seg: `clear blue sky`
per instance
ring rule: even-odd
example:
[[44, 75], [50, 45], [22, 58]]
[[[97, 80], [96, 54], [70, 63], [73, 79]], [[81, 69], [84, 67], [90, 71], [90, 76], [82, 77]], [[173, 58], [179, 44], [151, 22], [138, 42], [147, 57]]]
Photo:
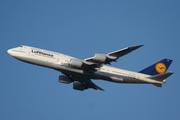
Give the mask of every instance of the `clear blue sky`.
[[[91, 0], [87, 1], [81, 0], [37, 0], [33, 1], [15, 0], [0, 0], [0, 52], [1, 56], [0, 63], [0, 120], [80, 120], [121, 120], [154, 120], [180, 120], [180, 95], [179, 64], [180, 59], [179, 55], [180, 35], [180, 1], [178, 0], [124, 0]], [[139, 71], [152, 64], [162, 59], [167, 58], [174, 60], [168, 71], [173, 71], [176, 73], [167, 79], [167, 83], [160, 89], [152, 85], [117, 84], [99, 80], [92, 81], [107, 91], [104, 92], [91, 89], [81, 92], [72, 89], [72, 84], [67, 85], [58, 82], [58, 77], [61, 73], [53, 70], [32, 65], [18, 61], [6, 53], [8, 49], [22, 45], [26, 45], [63, 53], [82, 59], [91, 57], [96, 53], [107, 53], [130, 46], [144, 44], [145, 46], [119, 59], [117, 63], [113, 63], [112, 66], [133, 71]]]

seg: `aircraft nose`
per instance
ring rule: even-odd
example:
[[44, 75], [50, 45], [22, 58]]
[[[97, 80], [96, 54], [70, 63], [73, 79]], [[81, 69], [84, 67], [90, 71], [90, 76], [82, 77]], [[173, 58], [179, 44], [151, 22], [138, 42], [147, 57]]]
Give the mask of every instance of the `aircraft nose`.
[[10, 50], [11, 49], [7, 50], [7, 53], [10, 54]]
[[7, 53], [11, 55], [12, 55], [12, 50], [10, 48], [8, 51], [7, 49]]

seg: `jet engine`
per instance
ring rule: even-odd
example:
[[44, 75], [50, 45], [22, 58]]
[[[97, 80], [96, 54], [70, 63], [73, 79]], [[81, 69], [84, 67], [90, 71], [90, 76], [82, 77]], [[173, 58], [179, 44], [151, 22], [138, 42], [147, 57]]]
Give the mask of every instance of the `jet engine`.
[[77, 81], [73, 83], [73, 89], [83, 91], [86, 89], [88, 89], [85, 85]]
[[102, 62], [102, 63], [106, 61], [107, 59], [106, 55], [104, 54], [95, 54], [93, 58], [93, 60], [100, 62]]
[[83, 62], [81, 60], [75, 59], [71, 59], [70, 64], [72, 66], [80, 68], [83, 66]]
[[60, 75], [59, 78], [59, 80], [58, 81], [62, 83], [68, 84], [72, 82], [72, 81], [69, 77], [64, 75]]

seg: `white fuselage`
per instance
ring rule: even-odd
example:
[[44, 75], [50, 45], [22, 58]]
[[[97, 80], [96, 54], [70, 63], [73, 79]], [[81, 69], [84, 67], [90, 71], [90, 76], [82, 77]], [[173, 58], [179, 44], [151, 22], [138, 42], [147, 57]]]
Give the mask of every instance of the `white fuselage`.
[[85, 78], [94, 79], [100, 79], [112, 82], [123, 83], [161, 83], [162, 85], [162, 82], [153, 80], [148, 78], [150, 75], [129, 71], [112, 67], [104, 65], [95, 71], [96, 72], [91, 72], [85, 71], [81, 68], [74, 67], [69, 64], [71, 59], [78, 59], [64, 54], [63, 54], [42, 49], [26, 46], [21, 46], [19, 47], [13, 48], [8, 50], [8, 53], [12, 56], [22, 61], [33, 64], [37, 65], [54, 69], [59, 71], [65, 74], [70, 74], [83, 77]]

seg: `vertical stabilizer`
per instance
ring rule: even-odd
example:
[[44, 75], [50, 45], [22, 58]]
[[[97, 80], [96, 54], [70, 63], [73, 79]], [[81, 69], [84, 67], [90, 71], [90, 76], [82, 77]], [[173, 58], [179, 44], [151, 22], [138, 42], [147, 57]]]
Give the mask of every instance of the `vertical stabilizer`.
[[146, 68], [139, 72], [140, 73], [151, 75], [155, 75], [163, 73], [165, 73], [172, 62], [173, 60], [168, 59], [164, 59]]

